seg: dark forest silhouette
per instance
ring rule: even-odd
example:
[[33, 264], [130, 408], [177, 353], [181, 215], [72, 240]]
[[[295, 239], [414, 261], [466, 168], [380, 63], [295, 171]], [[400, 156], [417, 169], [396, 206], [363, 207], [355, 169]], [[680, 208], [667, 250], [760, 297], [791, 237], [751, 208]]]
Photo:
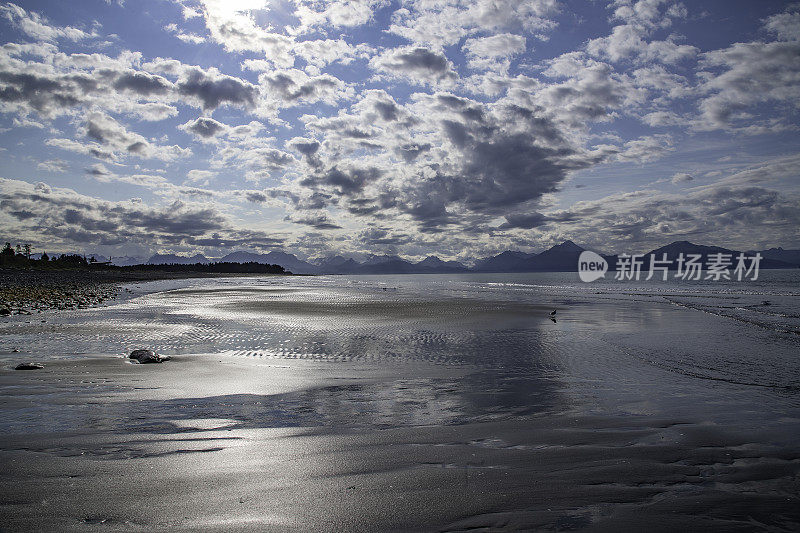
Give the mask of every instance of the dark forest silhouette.
[[37, 259], [31, 257], [31, 248], [28, 244], [12, 246], [8, 241], [0, 252], [0, 268], [47, 270], [100, 270], [179, 272], [230, 273], [291, 274], [278, 264], [265, 264], [253, 262], [238, 263], [234, 262], [221, 262], [186, 264], [148, 264], [125, 266], [118, 266], [105, 262], [99, 262], [93, 257], [88, 258], [77, 254], [63, 254], [51, 257], [44, 253]]

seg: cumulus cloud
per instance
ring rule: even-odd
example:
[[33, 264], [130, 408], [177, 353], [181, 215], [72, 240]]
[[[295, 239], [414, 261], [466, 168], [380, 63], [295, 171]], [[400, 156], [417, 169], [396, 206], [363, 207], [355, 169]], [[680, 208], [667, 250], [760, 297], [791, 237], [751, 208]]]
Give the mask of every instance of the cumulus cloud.
[[[92, 141], [89, 145], [84, 145], [75, 150], [81, 152], [88, 151], [99, 158], [117, 160], [129, 156], [167, 160], [171, 160], [181, 157], [187, 157], [192, 151], [175, 145], [167, 146], [154, 145], [141, 135], [129, 131], [120, 123], [105, 113], [98, 111], [94, 111], [87, 114], [83, 132], [86, 137]], [[64, 144], [62, 148], [68, 149], [69, 144]], [[96, 155], [92, 151], [94, 146], [96, 151]]]
[[320, 26], [330, 26], [335, 28], [361, 26], [371, 21], [376, 10], [389, 4], [388, 0], [329, 0], [325, 2], [321, 2], [314, 0], [293, 0], [295, 7], [294, 16], [298, 18], [300, 23], [292, 32], [297, 33], [304, 33]]
[[214, 109], [222, 105], [242, 105], [250, 107], [254, 106], [257, 94], [257, 88], [252, 84], [232, 76], [221, 74], [215, 67], [205, 70], [195, 67], [185, 69], [176, 85], [179, 94], [197, 99], [201, 102], [203, 109]]
[[434, 84], [450, 82], [456, 79], [457, 75], [450, 60], [441, 52], [419, 47], [401, 47], [387, 50], [382, 54], [372, 59], [370, 63], [375, 70], [397, 77], [410, 84]]
[[549, 34], [558, 24], [549, 18], [559, 11], [557, 0], [461, 0], [457, 1], [441, 0], [412, 0], [406, 3], [407, 7], [396, 10], [393, 14], [389, 31], [418, 44], [445, 45], [454, 44], [464, 37], [485, 31], [507, 30], [528, 32], [540, 39], [547, 39]]
[[469, 66], [474, 69], [507, 71], [509, 67], [509, 58], [525, 51], [526, 45], [526, 37], [505, 33], [486, 37], [467, 39], [462, 47], [466, 52]]
[[310, 76], [304, 72], [296, 69], [278, 70], [263, 74], [259, 76], [259, 82], [265, 89], [265, 99], [270, 105], [278, 108], [303, 103], [323, 102], [333, 106], [338, 101], [352, 96], [353, 92], [345, 83], [333, 76], [325, 74], [317, 76]]
[[614, 10], [610, 20], [622, 22], [614, 27], [610, 35], [593, 39], [588, 42], [586, 49], [590, 54], [616, 62], [627, 60], [638, 62], [656, 61], [671, 64], [694, 56], [698, 51], [697, 47], [677, 42], [680, 38], [672, 33], [664, 39], [653, 39], [654, 33], [670, 27], [676, 19], [686, 18], [687, 10], [682, 4], [665, 0], [624, 0], [611, 3]]
[[[554, 192], [570, 172], [590, 165], [591, 156], [585, 155], [558, 133], [558, 126], [536, 108], [523, 110], [516, 102], [514, 109], [518, 118], [513, 129], [507, 129], [509, 106], [489, 107], [477, 101], [446, 93], [431, 96], [418, 94], [412, 107], [401, 106], [375, 91], [352, 106], [352, 114], [341, 113], [332, 119], [312, 119], [307, 122], [309, 128], [326, 135], [326, 144], [295, 142], [306, 147], [316, 160], [298, 185], [334, 195], [352, 215], [375, 217], [393, 211], [414, 220], [424, 232], [436, 232], [476, 216], [489, 218], [500, 215], [515, 206], [536, 201], [546, 194]], [[357, 164], [336, 160], [341, 151], [363, 149], [366, 142], [371, 151]]]
[[227, 130], [227, 126], [209, 117], [200, 117], [182, 125], [181, 129], [190, 133], [203, 139], [209, 139], [214, 137], [218, 134]]

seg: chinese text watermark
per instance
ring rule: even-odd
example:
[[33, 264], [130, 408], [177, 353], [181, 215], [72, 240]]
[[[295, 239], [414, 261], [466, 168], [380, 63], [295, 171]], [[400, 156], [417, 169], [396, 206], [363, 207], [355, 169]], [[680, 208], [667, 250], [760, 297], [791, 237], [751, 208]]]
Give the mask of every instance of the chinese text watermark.
[[[692, 281], [705, 280], [718, 281], [722, 280], [757, 281], [759, 274], [759, 268], [762, 257], [760, 253], [750, 256], [743, 253], [736, 254], [719, 252], [705, 255], [680, 253], [675, 259], [669, 259], [666, 253], [661, 254], [660, 258], [653, 254], [620, 254], [617, 258], [615, 280], [650, 280], [655, 278], [664, 281], [668, 280], [671, 273], [673, 278]], [[608, 269], [608, 262], [596, 252], [584, 251], [579, 258], [578, 271], [580, 279], [585, 282], [590, 282], [605, 276]]]

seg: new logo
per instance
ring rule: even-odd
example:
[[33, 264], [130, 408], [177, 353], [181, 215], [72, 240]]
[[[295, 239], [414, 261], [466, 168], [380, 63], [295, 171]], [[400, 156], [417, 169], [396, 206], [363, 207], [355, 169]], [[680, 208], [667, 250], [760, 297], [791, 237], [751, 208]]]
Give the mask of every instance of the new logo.
[[608, 269], [608, 265], [605, 259], [597, 253], [586, 250], [581, 253], [578, 260], [578, 273], [582, 282], [591, 282], [603, 277]]

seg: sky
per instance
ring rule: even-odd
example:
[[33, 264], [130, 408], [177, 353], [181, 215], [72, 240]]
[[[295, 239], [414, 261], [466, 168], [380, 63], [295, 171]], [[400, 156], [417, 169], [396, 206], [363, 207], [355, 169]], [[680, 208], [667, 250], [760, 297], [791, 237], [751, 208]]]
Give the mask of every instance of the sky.
[[145, 257], [155, 252], [220, 256], [234, 250], [285, 250], [305, 259], [392, 253], [414, 260], [432, 255], [468, 262], [506, 250], [539, 251], [567, 239], [597, 250], [637, 254], [679, 239], [746, 250], [780, 246], [800, 249], [800, 3], [740, 0], [678, 2], [670, 0], [74, 0], [0, 2], [0, 240], [32, 243], [34, 251], [71, 251]]

